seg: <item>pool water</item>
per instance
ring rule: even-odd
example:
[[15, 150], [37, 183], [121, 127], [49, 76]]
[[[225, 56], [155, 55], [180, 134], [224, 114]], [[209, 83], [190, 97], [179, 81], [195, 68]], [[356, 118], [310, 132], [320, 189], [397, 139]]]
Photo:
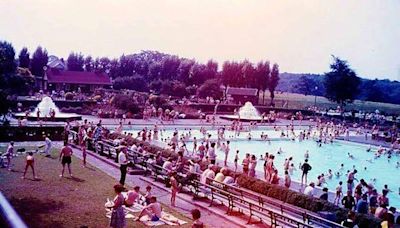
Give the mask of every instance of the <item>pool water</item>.
[[[385, 156], [375, 159], [374, 158], [375, 147], [370, 153], [366, 151], [368, 146], [362, 144], [345, 142], [337, 140], [333, 143], [318, 145], [314, 140], [306, 140], [301, 142], [289, 140], [285, 138], [280, 138], [280, 131], [268, 130], [256, 130], [251, 132], [253, 140], [247, 140], [248, 133], [241, 133], [236, 140], [231, 139], [228, 162], [233, 163], [236, 151], [239, 150], [239, 167], [246, 153], [254, 154], [258, 160], [256, 169], [263, 173], [263, 160], [258, 159], [267, 152], [275, 154], [275, 166], [278, 170], [280, 176], [283, 176], [283, 166], [285, 158], [293, 157], [292, 161], [296, 168], [292, 176], [292, 180], [301, 180], [301, 172], [299, 168], [299, 163], [304, 161], [305, 150], [309, 150], [309, 164], [313, 167], [308, 176], [308, 182], [312, 181], [317, 182], [317, 176], [324, 172], [327, 184], [323, 185], [333, 192], [339, 181], [343, 181], [343, 191], [347, 188], [346, 182], [347, 178], [347, 170], [353, 170], [353, 165], [357, 170], [356, 178], [359, 180], [363, 178], [367, 183], [372, 183], [378, 191], [379, 194], [385, 184], [393, 191], [389, 193], [390, 205], [400, 209], [400, 176], [399, 174], [400, 168], [396, 168], [396, 164], [400, 159], [398, 155], [393, 155], [390, 160]], [[172, 136], [174, 130], [165, 130], [159, 137], [164, 139]], [[272, 138], [271, 142], [259, 141], [262, 131]], [[200, 139], [204, 136], [197, 130], [191, 130], [192, 136], [197, 138], [200, 146]], [[331, 169], [334, 174], [339, 171], [342, 175], [339, 177], [334, 176], [330, 179], [327, 178], [328, 169]], [[222, 160], [224, 159], [223, 151], [217, 150], [217, 159]], [[226, 139], [233, 137], [234, 133], [228, 130], [225, 134]], [[216, 139], [217, 135], [216, 131], [209, 130], [212, 139]], [[187, 142], [188, 151], [192, 151], [193, 146], [192, 142]], [[278, 156], [277, 152], [281, 148], [284, 152]], [[347, 156], [349, 152], [355, 157], [352, 159]], [[340, 171], [340, 165], [344, 163], [344, 169]], [[186, 131], [180, 130], [179, 129], [179, 136]], [[132, 131], [135, 135], [138, 131]], [[374, 177], [377, 181], [372, 181]]]

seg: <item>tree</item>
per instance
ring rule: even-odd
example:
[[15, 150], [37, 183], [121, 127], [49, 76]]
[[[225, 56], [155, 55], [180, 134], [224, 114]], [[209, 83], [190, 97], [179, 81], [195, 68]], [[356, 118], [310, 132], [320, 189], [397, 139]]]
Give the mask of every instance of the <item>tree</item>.
[[311, 78], [306, 76], [307, 75], [302, 75], [299, 80], [299, 83], [295, 85], [295, 87], [298, 91], [306, 96], [312, 94], [316, 95], [317, 90], [316, 92], [315, 88], [317, 85], [316, 81]]
[[27, 48], [25, 47], [20, 51], [19, 58], [19, 67], [24, 68], [29, 68], [30, 62], [30, 53], [29, 53]]
[[339, 59], [338, 57], [333, 56], [333, 63], [330, 65], [331, 71], [325, 74], [325, 80], [324, 82], [326, 90], [325, 97], [332, 101], [336, 102], [341, 105], [345, 105], [347, 103], [351, 103], [359, 93], [359, 89], [360, 79], [352, 69], [348, 65], [347, 61]]
[[40, 76], [44, 76], [44, 66], [47, 66], [48, 60], [48, 54], [46, 49], [43, 49], [40, 45], [35, 51], [33, 54], [31, 61], [31, 71], [33, 75]]
[[88, 56], [84, 59], [84, 67], [85, 71], [89, 72], [93, 71], [94, 66], [92, 65], [94, 65], [92, 57], [90, 55]]
[[268, 84], [268, 88], [270, 92], [271, 102], [271, 106], [274, 106], [274, 102], [273, 102], [275, 95], [275, 93], [274, 93], [277, 86], [280, 78], [279, 77], [279, 65], [275, 63], [272, 68], [271, 73], [270, 79]]
[[220, 88], [220, 84], [217, 79], [208, 79], [204, 84], [199, 87], [197, 93], [200, 98], [212, 97], [215, 99], [219, 99], [222, 97], [222, 93]]
[[377, 102], [387, 102], [387, 100], [381, 89], [378, 86], [378, 79], [374, 79], [376, 80], [369, 80], [365, 83], [363, 88], [365, 91], [366, 95], [365, 100]]
[[85, 60], [83, 55], [81, 53], [77, 53], [71, 52], [73, 53], [70, 53], [67, 59], [67, 66], [68, 70], [73, 71], [84, 71]]
[[269, 61], [264, 61], [266, 62], [260, 61], [257, 65], [255, 69], [255, 79], [256, 83], [257, 83], [255, 88], [259, 89], [257, 93], [259, 97], [259, 92], [260, 90], [263, 91], [263, 103], [264, 105], [265, 97], [265, 92], [268, 87], [269, 82], [270, 78], [270, 65]]
[[0, 43], [0, 76], [3, 76], [8, 75], [14, 73], [16, 68], [15, 57], [15, 51], [11, 43], [9, 43], [5, 41], [1, 42]]
[[149, 90], [146, 81], [139, 75], [133, 75], [135, 76], [120, 77], [116, 78], [113, 83], [113, 87], [116, 89], [128, 89], [137, 91], [142, 92], [148, 92]]
[[3, 122], [9, 110], [10, 104], [9, 100], [7, 98], [8, 94], [5, 91], [1, 90], [0, 91], [0, 114], [1, 114], [3, 118]]

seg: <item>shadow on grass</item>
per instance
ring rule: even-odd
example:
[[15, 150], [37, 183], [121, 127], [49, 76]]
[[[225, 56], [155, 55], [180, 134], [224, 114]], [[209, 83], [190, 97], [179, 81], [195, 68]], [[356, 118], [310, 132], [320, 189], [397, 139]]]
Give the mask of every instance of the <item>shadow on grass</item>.
[[81, 183], [87, 181], [85, 180], [80, 178], [73, 176], [75, 177], [67, 177], [65, 178], [76, 182], [77, 182]]
[[29, 227], [43, 227], [43, 224], [47, 224], [50, 227], [55, 227], [60, 228], [64, 227], [62, 222], [51, 219], [51, 215], [48, 215], [48, 213], [55, 212], [65, 207], [64, 203], [59, 201], [50, 200], [46, 201], [42, 201], [36, 198], [29, 197], [23, 198], [17, 198], [13, 197], [10, 202], [18, 213]]

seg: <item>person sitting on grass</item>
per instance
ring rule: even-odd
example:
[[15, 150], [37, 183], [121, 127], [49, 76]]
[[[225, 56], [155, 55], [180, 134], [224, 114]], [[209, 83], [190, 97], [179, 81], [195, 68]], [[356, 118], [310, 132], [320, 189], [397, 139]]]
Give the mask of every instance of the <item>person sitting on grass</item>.
[[147, 204], [148, 206], [151, 202], [152, 195], [151, 190], [152, 188], [149, 184], [146, 188], [146, 193], [144, 197], [145, 197], [146, 206]]
[[127, 198], [125, 200], [125, 204], [127, 207], [131, 207], [138, 199], [139, 201], [140, 193], [140, 188], [139, 186], [135, 186], [133, 190], [128, 191], [127, 196]]
[[204, 224], [199, 220], [201, 216], [201, 214], [199, 210], [197, 209], [193, 209], [191, 212], [193, 220], [192, 227], [193, 228], [203, 228], [204, 226]]
[[142, 217], [146, 215], [149, 216], [150, 220], [154, 222], [159, 220], [161, 217], [162, 208], [160, 203], [157, 202], [157, 199], [154, 195], [152, 198], [151, 196], [150, 204], [144, 207], [140, 213], [138, 217], [135, 221], [139, 221]]
[[34, 165], [34, 161], [33, 152], [28, 152], [28, 156], [26, 158], [26, 164], [23, 176], [22, 178], [25, 179], [25, 176], [29, 166], [30, 167], [31, 167], [33, 173], [34, 181], [35, 179], [36, 181], [37, 177], [35, 174]]

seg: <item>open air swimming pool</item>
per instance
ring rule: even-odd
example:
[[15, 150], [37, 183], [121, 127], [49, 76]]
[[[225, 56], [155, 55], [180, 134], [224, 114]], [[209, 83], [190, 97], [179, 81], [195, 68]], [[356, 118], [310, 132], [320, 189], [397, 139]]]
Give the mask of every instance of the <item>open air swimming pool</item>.
[[[280, 176], [283, 176], [283, 166], [285, 158], [293, 157], [293, 162], [296, 168], [292, 176], [292, 180], [299, 181], [301, 177], [301, 171], [299, 171], [299, 163], [304, 161], [305, 150], [309, 150], [309, 162], [312, 168], [308, 176], [308, 182], [312, 181], [317, 182], [317, 176], [324, 172], [326, 179], [326, 185], [330, 191], [334, 191], [340, 180], [343, 181], [343, 191], [347, 188], [346, 182], [347, 178], [346, 174], [347, 170], [352, 170], [354, 165], [358, 172], [356, 177], [359, 181], [362, 177], [368, 183], [372, 183], [380, 194], [385, 183], [393, 191], [388, 194], [390, 201], [390, 205], [400, 209], [400, 197], [399, 193], [400, 189], [400, 168], [396, 168], [396, 164], [400, 159], [398, 155], [393, 155], [390, 161], [385, 155], [374, 160], [374, 153], [378, 149], [373, 147], [371, 152], [366, 151], [369, 146], [361, 144], [345, 142], [337, 140], [331, 144], [322, 144], [321, 148], [314, 140], [297, 141], [292, 141], [285, 138], [281, 139], [280, 136], [281, 132], [272, 130], [252, 130], [252, 140], [247, 140], [248, 132], [241, 133], [237, 141], [232, 139], [234, 132], [230, 131], [225, 131], [225, 139], [231, 138], [230, 151], [228, 162], [233, 163], [235, 155], [235, 151], [239, 149], [239, 169], [241, 169], [240, 164], [246, 153], [254, 154], [258, 159], [267, 152], [275, 154], [275, 165], [278, 170]], [[158, 138], [171, 138], [174, 129], [162, 131]], [[198, 130], [191, 130], [192, 136], [198, 139], [198, 145], [200, 145], [200, 139], [204, 137]], [[339, 178], [334, 175], [330, 180], [326, 176], [328, 169], [332, 169], [333, 173], [339, 172], [342, 174]], [[259, 140], [262, 132], [272, 138], [271, 143]], [[224, 155], [222, 151], [217, 150], [217, 157], [219, 164], [223, 164]], [[263, 173], [263, 160], [258, 160], [256, 171]], [[216, 130], [209, 130], [208, 133], [212, 135], [211, 139], [216, 140], [217, 136]], [[187, 149], [192, 152], [193, 142], [187, 142]], [[179, 135], [188, 131], [182, 129], [178, 129]], [[276, 153], [281, 147], [283, 152], [280, 156]], [[349, 151], [355, 158], [352, 159], [347, 156]], [[340, 171], [340, 165], [344, 163], [344, 169]], [[136, 135], [138, 130], [130, 131]], [[376, 181], [372, 181], [375, 177]], [[263, 176], [258, 177], [263, 179]]]

